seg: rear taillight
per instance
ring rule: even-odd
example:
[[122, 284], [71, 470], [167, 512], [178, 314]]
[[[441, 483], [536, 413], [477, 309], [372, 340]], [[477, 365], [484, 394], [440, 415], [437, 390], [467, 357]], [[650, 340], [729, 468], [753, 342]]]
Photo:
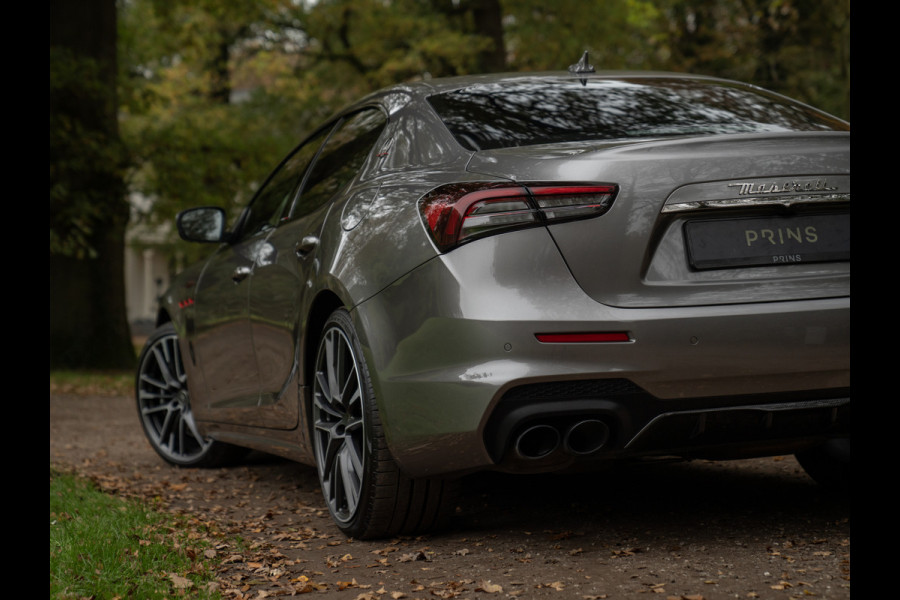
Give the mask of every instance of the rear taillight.
[[495, 182], [450, 184], [438, 187], [427, 194], [420, 200], [419, 207], [424, 223], [440, 251], [444, 252], [464, 242], [508, 230], [535, 226], [560, 221], [598, 216], [608, 211], [616, 195], [616, 186], [583, 184], [531, 184], [519, 185]]

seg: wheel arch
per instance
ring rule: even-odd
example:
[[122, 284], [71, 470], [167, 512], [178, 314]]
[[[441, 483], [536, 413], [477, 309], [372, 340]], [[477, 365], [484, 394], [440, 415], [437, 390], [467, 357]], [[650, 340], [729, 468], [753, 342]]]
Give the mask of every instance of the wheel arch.
[[315, 365], [315, 361], [318, 344], [325, 322], [334, 311], [347, 305], [333, 291], [325, 289], [318, 293], [311, 305], [306, 318], [306, 334], [302, 359], [303, 385], [309, 385], [311, 381], [310, 376]]
[[172, 319], [168, 311], [164, 308], [160, 308], [157, 314], [155, 326], [160, 327], [165, 324], [172, 321]]
[[[315, 362], [319, 343], [324, 326], [331, 314], [336, 310], [346, 306], [337, 294], [328, 288], [319, 292], [314, 299], [307, 314], [305, 325], [305, 336], [303, 344], [303, 350], [300, 358], [301, 376], [300, 384], [303, 389], [310, 390], [315, 370]], [[309, 435], [312, 433], [312, 405], [311, 392], [302, 395], [303, 404], [302, 409]]]

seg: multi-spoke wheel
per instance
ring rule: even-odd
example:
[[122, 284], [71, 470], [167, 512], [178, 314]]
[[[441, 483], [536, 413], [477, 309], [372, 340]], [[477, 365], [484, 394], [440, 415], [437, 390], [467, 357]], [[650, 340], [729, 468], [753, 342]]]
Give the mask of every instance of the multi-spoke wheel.
[[435, 528], [450, 511], [456, 483], [429, 479], [414, 480], [403, 476], [387, 447], [370, 377], [350, 315], [342, 308], [333, 313], [324, 326], [315, 363], [312, 409], [313, 446], [323, 495], [336, 524], [345, 533], [361, 539], [408, 533]]
[[199, 433], [191, 411], [190, 396], [175, 328], [169, 323], [159, 328], [148, 340], [140, 357], [136, 381], [136, 394], [138, 410], [145, 433], [155, 451], [167, 461], [173, 464], [185, 466], [217, 466], [232, 458], [234, 451], [233, 447], [207, 439]]
[[364, 421], [363, 392], [360, 370], [353, 345], [346, 332], [339, 326], [332, 326], [326, 330], [321, 341], [316, 363], [315, 384], [313, 411], [316, 460], [324, 495], [333, 516], [339, 523], [349, 523], [356, 514], [361, 496], [367, 455]]

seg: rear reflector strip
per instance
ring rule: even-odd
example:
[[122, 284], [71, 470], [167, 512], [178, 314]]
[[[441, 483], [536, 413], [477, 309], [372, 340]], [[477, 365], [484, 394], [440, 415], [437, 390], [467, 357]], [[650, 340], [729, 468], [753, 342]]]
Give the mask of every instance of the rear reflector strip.
[[627, 332], [601, 332], [599, 333], [539, 333], [534, 335], [538, 341], [544, 343], [597, 343], [620, 342], [627, 342], [631, 340]]

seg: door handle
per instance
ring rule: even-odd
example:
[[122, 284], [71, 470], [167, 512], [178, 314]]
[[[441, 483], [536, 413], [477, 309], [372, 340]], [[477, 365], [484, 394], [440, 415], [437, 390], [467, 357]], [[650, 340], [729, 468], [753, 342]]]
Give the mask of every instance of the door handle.
[[317, 246], [319, 242], [319, 237], [312, 235], [307, 235], [295, 246], [295, 252], [298, 258], [304, 258], [312, 252]]
[[252, 270], [250, 266], [237, 266], [233, 272], [231, 278], [235, 283], [239, 283], [251, 274]]

